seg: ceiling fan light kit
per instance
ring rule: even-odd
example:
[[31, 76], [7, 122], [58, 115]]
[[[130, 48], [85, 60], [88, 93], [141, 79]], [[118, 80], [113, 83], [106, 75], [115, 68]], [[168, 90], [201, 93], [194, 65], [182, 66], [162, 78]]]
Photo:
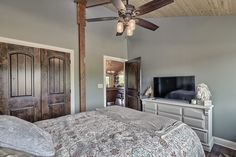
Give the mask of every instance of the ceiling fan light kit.
[[132, 36], [134, 31], [136, 27], [136, 23], [134, 19], [129, 20], [128, 22], [124, 22], [120, 21], [117, 23], [117, 33], [123, 33], [124, 32], [124, 28], [128, 27], [127, 28], [127, 36]]
[[118, 33], [122, 33], [124, 31], [124, 27], [123, 22], [120, 22], [120, 20], [117, 24], [117, 31]]
[[129, 27], [131, 26], [128, 26], [127, 31], [127, 36], [133, 36], [133, 30]]
[[136, 27], [136, 21], [133, 19], [131, 19], [128, 24], [131, 30], [132, 29], [134, 31]]
[[[132, 36], [137, 24], [137, 25], [150, 30], [154, 31], [159, 28], [158, 26], [148, 21], [137, 17], [146, 14], [165, 6], [169, 4], [174, 2], [174, 0], [153, 0], [143, 5], [136, 9], [134, 5], [129, 4], [128, 0], [126, 0], [126, 5], [124, 4], [122, 0], [111, 0], [111, 2], [115, 7], [118, 11], [118, 13], [119, 17], [107, 17], [97, 18], [87, 19], [87, 22], [94, 22], [105, 21], [118, 20], [117, 27], [117, 32], [116, 36], [122, 36], [125, 31], [127, 28], [126, 34], [127, 32], [127, 36]], [[103, 4], [102, 1], [105, 1], [103, 0], [98, 0], [96, 1], [101, 1], [101, 5]]]

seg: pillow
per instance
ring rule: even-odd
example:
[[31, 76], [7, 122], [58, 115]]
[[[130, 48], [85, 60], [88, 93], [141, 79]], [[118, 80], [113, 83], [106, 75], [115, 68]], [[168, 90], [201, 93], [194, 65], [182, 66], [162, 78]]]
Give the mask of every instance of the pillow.
[[11, 116], [2, 115], [1, 117], [0, 115], [0, 147], [10, 148], [13, 149], [25, 152], [33, 155], [40, 156], [48, 157], [49, 156], [54, 156], [55, 152], [51, 135], [35, 125], [35, 124], [31, 123], [15, 117]]
[[19, 151], [7, 148], [4, 148], [0, 147], [0, 157], [35, 157], [33, 155]]

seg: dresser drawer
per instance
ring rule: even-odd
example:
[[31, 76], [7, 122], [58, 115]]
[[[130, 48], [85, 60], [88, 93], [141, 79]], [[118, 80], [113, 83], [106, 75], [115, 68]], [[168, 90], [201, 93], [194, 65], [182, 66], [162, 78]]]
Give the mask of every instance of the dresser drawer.
[[203, 120], [196, 119], [187, 117], [183, 117], [183, 122], [189, 125], [190, 126], [195, 127], [201, 129], [205, 129], [205, 121]]
[[143, 108], [143, 112], [155, 114], [157, 114], [157, 110], [155, 110], [147, 108]]
[[184, 108], [183, 111], [184, 116], [190, 117], [203, 120], [205, 119], [205, 116], [203, 110], [198, 109]]
[[143, 107], [146, 109], [157, 110], [157, 104], [156, 103], [148, 102], [143, 102]]
[[208, 141], [207, 138], [208, 140], [207, 134], [208, 133], [204, 132], [198, 130], [192, 129], [195, 131], [199, 138], [202, 143], [208, 143]]
[[182, 116], [173, 114], [165, 113], [167, 112], [162, 112], [158, 111], [158, 115], [166, 117], [180, 121], [182, 121]]
[[167, 105], [158, 104], [158, 110], [161, 112], [165, 112], [170, 114], [181, 115], [182, 115], [182, 108], [180, 107], [175, 106]]

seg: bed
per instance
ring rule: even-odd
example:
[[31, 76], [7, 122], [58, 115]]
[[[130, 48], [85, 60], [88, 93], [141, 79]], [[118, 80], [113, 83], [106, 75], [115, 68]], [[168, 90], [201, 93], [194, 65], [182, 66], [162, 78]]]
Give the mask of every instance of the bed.
[[57, 157], [106, 157], [104, 156], [113, 157], [170, 157], [200, 157], [205, 156], [202, 146], [199, 139], [193, 130], [188, 126], [182, 122], [171, 119], [126, 108], [117, 106], [113, 106], [102, 109], [98, 109], [95, 111], [86, 112], [78, 114], [61, 117], [54, 119], [37, 122], [34, 124], [51, 134], [53, 141], [56, 154], [54, 155]]

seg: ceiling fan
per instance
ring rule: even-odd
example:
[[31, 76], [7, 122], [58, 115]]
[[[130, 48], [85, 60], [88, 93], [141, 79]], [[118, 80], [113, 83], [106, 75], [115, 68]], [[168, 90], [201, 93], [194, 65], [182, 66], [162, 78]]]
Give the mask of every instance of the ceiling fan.
[[94, 22], [105, 21], [118, 20], [117, 27], [117, 32], [116, 36], [122, 36], [124, 32], [127, 28], [127, 36], [132, 36], [136, 26], [136, 24], [147, 29], [154, 31], [160, 27], [148, 21], [138, 17], [139, 16], [146, 14], [165, 6], [169, 4], [174, 2], [174, 0], [153, 0], [143, 5], [138, 8], [135, 8], [135, 6], [131, 4], [130, 5], [128, 0], [126, 0], [126, 4], [124, 4], [122, 0], [110, 0], [110, 1], [115, 7], [118, 11], [118, 17], [107, 17], [95, 18], [87, 19], [87, 22]]

